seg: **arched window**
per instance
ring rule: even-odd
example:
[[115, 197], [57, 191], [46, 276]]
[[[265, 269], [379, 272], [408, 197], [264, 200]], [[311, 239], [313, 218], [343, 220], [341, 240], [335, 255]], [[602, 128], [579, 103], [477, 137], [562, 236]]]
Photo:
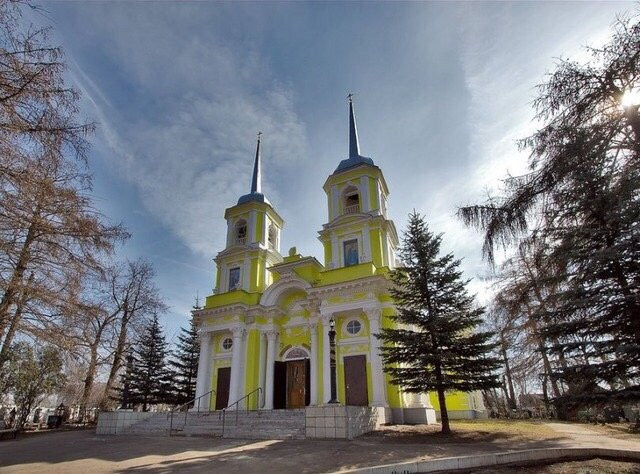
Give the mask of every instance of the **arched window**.
[[304, 348], [300, 347], [293, 347], [286, 353], [284, 359], [287, 360], [293, 360], [309, 358], [309, 354], [308, 353]]
[[268, 247], [271, 249], [277, 249], [277, 229], [275, 225], [270, 223], [268, 231]]
[[235, 228], [235, 240], [236, 244], [245, 244], [247, 235], [247, 225], [245, 220], [241, 219], [236, 223]]
[[358, 190], [355, 186], [348, 186], [343, 193], [344, 214], [349, 214], [356, 213], [360, 212], [360, 196]]

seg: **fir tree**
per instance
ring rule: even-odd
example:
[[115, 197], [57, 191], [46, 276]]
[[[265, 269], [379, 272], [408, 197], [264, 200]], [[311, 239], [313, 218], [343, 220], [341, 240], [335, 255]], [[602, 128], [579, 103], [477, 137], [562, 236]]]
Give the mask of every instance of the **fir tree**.
[[485, 252], [491, 260], [495, 247], [511, 245], [519, 240], [536, 242], [536, 247], [529, 254], [543, 271], [524, 280], [522, 287], [536, 289], [537, 306], [531, 314], [532, 322], [539, 327], [549, 355], [558, 354], [559, 366], [552, 374], [569, 387], [567, 393], [555, 400], [570, 405], [628, 399], [640, 399], [640, 202], [640, 105], [637, 100], [640, 65], [640, 23], [637, 17], [617, 19], [611, 41], [599, 48], [589, 48], [589, 63], [561, 60], [556, 69], [539, 88], [540, 94], [534, 103], [538, 117], [545, 125], [520, 143], [521, 147], [531, 150], [530, 169], [526, 175], [506, 178], [503, 195], [481, 204], [462, 208], [460, 214], [464, 221], [485, 231]]
[[189, 328], [182, 328], [181, 333], [178, 337], [178, 342], [176, 350], [170, 363], [174, 373], [174, 380], [173, 380], [175, 403], [180, 404], [187, 403], [195, 397], [196, 383], [200, 346], [195, 322], [192, 317]]
[[129, 377], [130, 404], [142, 406], [143, 411], [148, 411], [150, 405], [162, 403], [171, 403], [170, 391], [171, 373], [167, 368], [166, 360], [167, 356], [167, 344], [156, 314], [145, 329], [133, 353], [133, 362]]
[[408, 392], [422, 393], [428, 391], [437, 391], [441, 411], [442, 433], [449, 433], [450, 429], [445, 396], [446, 390], [468, 391], [498, 387], [500, 382], [494, 372], [499, 366], [499, 361], [489, 354], [497, 346], [490, 341], [491, 333], [479, 332], [475, 329], [482, 321], [484, 309], [474, 307], [474, 299], [466, 292], [466, 284], [459, 269], [460, 262], [450, 254], [439, 256], [441, 236], [435, 236], [430, 232], [422, 216], [415, 212], [410, 215], [408, 229], [405, 233], [399, 255], [404, 266], [393, 271], [391, 277], [394, 284], [391, 293], [396, 303], [397, 313], [393, 318], [399, 324], [397, 329], [383, 329], [379, 337], [383, 341], [382, 352], [386, 372], [391, 375], [393, 383]]

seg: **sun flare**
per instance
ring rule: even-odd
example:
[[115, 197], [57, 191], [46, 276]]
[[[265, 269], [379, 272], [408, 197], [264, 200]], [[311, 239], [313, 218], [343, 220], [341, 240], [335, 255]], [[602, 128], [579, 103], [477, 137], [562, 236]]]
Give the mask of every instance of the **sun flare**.
[[622, 97], [621, 102], [622, 107], [636, 106], [640, 105], [640, 88], [636, 88], [634, 89], [629, 89], [625, 91]]

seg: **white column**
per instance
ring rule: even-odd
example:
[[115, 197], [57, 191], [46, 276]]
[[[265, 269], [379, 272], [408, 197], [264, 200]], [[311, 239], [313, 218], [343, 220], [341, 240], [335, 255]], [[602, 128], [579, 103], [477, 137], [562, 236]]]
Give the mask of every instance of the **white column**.
[[366, 308], [365, 312], [369, 321], [370, 339], [370, 359], [372, 383], [372, 390], [373, 390], [371, 406], [387, 406], [386, 395], [382, 359], [379, 348], [382, 342], [374, 335], [380, 332], [380, 326], [381, 310], [378, 308]]
[[336, 269], [340, 267], [340, 263], [339, 254], [340, 256], [339, 248], [339, 244], [337, 236], [334, 231], [331, 235], [332, 251], [332, 263], [331, 261], [332, 266], [331, 269]]
[[368, 262], [373, 261], [371, 253], [370, 231], [369, 224], [365, 223], [363, 230], [363, 243], [362, 241], [363, 249], [363, 255], [360, 263]]
[[[212, 352], [212, 347], [210, 333], [203, 329], [199, 329], [198, 334], [200, 341], [200, 348], [196, 386], [196, 399], [211, 390], [211, 374]], [[210, 397], [206, 396], [200, 399], [200, 410], [208, 411]], [[198, 408], [198, 401], [192, 409], [197, 410]]]
[[242, 381], [242, 372], [241, 368], [242, 360], [242, 355], [243, 337], [245, 331], [243, 327], [238, 326], [232, 329], [233, 337], [232, 357], [231, 368], [229, 398], [229, 405], [234, 403], [238, 400]]
[[313, 320], [309, 323], [310, 339], [310, 350], [311, 354], [310, 365], [310, 405], [318, 405], [318, 389], [317, 382], [318, 354], [317, 331], [318, 324], [317, 320]]
[[371, 210], [369, 192], [369, 176], [365, 175], [360, 178], [360, 184], [359, 189], [360, 187], [361, 203], [361, 212], [368, 212]]
[[322, 359], [323, 381], [323, 390], [322, 403], [325, 404], [330, 400], [331, 396], [330, 366], [330, 345], [328, 332], [330, 327], [329, 322], [331, 315], [323, 315], [320, 327], [322, 332], [322, 339], [323, 343], [322, 348]]
[[267, 343], [266, 371], [265, 380], [265, 409], [273, 409], [274, 378], [274, 369], [277, 332], [275, 331], [266, 331]]

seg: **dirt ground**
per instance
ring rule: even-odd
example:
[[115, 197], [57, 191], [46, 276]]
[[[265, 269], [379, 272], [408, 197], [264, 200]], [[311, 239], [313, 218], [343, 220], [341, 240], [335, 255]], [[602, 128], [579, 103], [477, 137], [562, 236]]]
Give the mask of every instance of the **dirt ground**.
[[598, 459], [583, 461], [567, 462], [548, 465], [540, 465], [525, 467], [508, 467], [496, 469], [475, 470], [470, 474], [509, 474], [513, 473], [532, 474], [632, 474], [636, 474], [640, 473], [640, 464], [636, 463]]
[[95, 473], [144, 472], [165, 473], [176, 471], [244, 474], [289, 473], [314, 473], [337, 472], [368, 466], [446, 457], [549, 447], [588, 446], [614, 447], [640, 450], [640, 440], [620, 440], [592, 430], [586, 425], [516, 421], [508, 422], [480, 421], [453, 423], [454, 434], [444, 436], [438, 432], [439, 426], [392, 426], [351, 441], [343, 440], [238, 440], [206, 438], [120, 436], [98, 436], [90, 430], [47, 433], [0, 441], [0, 472]]

